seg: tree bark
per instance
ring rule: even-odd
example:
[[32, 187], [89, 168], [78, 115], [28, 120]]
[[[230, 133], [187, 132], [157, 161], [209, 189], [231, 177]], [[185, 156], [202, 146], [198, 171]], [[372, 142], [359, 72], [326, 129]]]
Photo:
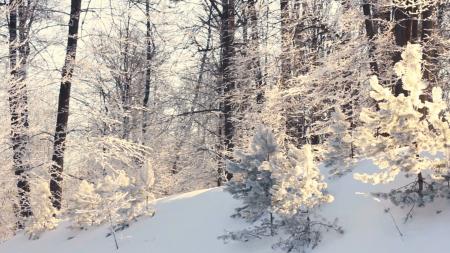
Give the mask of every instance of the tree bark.
[[79, 21], [81, 9], [81, 0], [71, 0], [71, 7], [67, 45], [65, 62], [62, 71], [62, 80], [60, 85], [60, 89], [58, 103], [58, 108], [54, 140], [52, 160], [53, 164], [50, 170], [50, 174], [51, 178], [50, 183], [50, 189], [52, 196], [52, 204], [57, 210], [61, 210], [62, 196], [62, 189], [61, 184], [63, 179], [64, 159], [65, 145], [67, 133], [67, 129], [69, 114], [69, 107], [72, 79], [76, 56], [78, 36]]
[[30, 6], [25, 6], [24, 1], [11, 1], [9, 5], [10, 10], [8, 27], [9, 33], [9, 48], [10, 76], [8, 94], [9, 92], [9, 102], [11, 129], [10, 139], [12, 144], [13, 154], [13, 169], [17, 178], [18, 198], [19, 209], [18, 216], [18, 227], [23, 229], [24, 223], [24, 219], [32, 215], [29, 198], [30, 188], [27, 173], [30, 169], [30, 164], [28, 158], [30, 152], [29, 147], [29, 139], [28, 130], [29, 126], [28, 117], [28, 102], [27, 87], [25, 82], [26, 78], [26, 64], [29, 53], [28, 46], [28, 30], [27, 25], [31, 25], [31, 22], [27, 24], [27, 17], [30, 15], [28, 7]]
[[[221, 32], [221, 69], [220, 69], [222, 76], [221, 88], [223, 89], [222, 118], [223, 122], [222, 133], [222, 159], [230, 159], [234, 148], [233, 138], [235, 129], [232, 117], [233, 117], [233, 94], [235, 87], [235, 82], [232, 68], [232, 64], [235, 52], [233, 42], [234, 44], [235, 20], [235, 4], [234, 0], [222, 0]], [[225, 164], [221, 162], [218, 169], [218, 186], [222, 185], [224, 181], [230, 180], [232, 178], [232, 174], [226, 171]]]
[[258, 18], [256, 10], [256, 0], [248, 0], [248, 13], [250, 21], [251, 35], [250, 34], [251, 44], [251, 48], [254, 52], [253, 53], [251, 61], [251, 68], [254, 73], [255, 77], [256, 87], [257, 92], [256, 97], [256, 102], [260, 105], [263, 101], [264, 95], [262, 89], [263, 85], [263, 77], [260, 58], [259, 47], [259, 41], [258, 22]]
[[373, 20], [373, 8], [374, 8], [373, 4], [367, 2], [363, 4], [363, 13], [366, 17], [365, 22], [365, 26], [366, 34], [368, 38], [369, 42], [369, 56], [371, 60], [369, 64], [370, 64], [370, 67], [373, 74], [378, 75], [378, 71], [379, 71], [377, 62], [376, 62], [374, 53], [376, 49], [375, 44], [374, 46], [373, 39], [374, 39], [377, 32], [377, 29]]
[[285, 88], [287, 84], [286, 83], [290, 76], [291, 70], [289, 52], [290, 54], [290, 43], [289, 39], [290, 35], [289, 20], [289, 0], [280, 0], [281, 20], [281, 82], [281, 87]]

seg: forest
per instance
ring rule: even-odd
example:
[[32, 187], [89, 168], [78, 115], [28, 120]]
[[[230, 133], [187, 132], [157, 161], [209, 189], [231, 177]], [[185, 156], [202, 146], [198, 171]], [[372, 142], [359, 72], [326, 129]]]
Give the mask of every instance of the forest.
[[[426, 208], [439, 208], [435, 215], [450, 209], [450, 179], [450, 2], [445, 0], [65, 0], [0, 0], [0, 159], [0, 247], [20, 234], [33, 241], [63, 225], [78, 231], [87, 231], [106, 225], [118, 251], [121, 243], [119, 234], [145, 219], [159, 219], [158, 200], [204, 189], [218, 189], [238, 201], [226, 215], [245, 224], [245, 228], [225, 230], [213, 237], [222, 244], [251, 242], [276, 237], [267, 248], [276, 252], [315, 252], [330, 236], [345, 237], [348, 229], [337, 213], [324, 211], [339, 201], [332, 185], [345, 180], [370, 186], [385, 185], [382, 191], [368, 190], [368, 196], [382, 202], [395, 235], [404, 237], [398, 224], [414, 223]], [[184, 252], [159, 249], [158, 253]], [[386, 252], [417, 252], [391, 249]], [[168, 226], [175, 228], [180, 225], [169, 222]], [[198, 248], [199, 253], [212, 251]], [[94, 249], [79, 252], [100, 252]], [[349, 199], [357, 198], [353, 192]]]

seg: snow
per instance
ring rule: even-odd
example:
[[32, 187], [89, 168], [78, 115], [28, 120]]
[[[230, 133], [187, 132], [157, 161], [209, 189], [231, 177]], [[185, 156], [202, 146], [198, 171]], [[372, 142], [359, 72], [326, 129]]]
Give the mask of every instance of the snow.
[[[422, 208], [414, 208], [412, 218], [405, 225], [404, 218], [409, 210], [396, 207], [384, 200], [377, 200], [368, 193], [375, 191], [385, 191], [399, 186], [414, 179], [400, 178], [394, 183], [374, 186], [357, 181], [350, 174], [341, 178], [328, 180], [329, 190], [335, 198], [334, 202], [323, 207], [321, 213], [331, 220], [338, 216], [340, 224], [346, 230], [342, 236], [331, 232], [326, 234], [322, 243], [312, 252], [323, 253], [355, 253], [406, 252], [410, 253], [429, 252], [442, 252], [447, 243], [450, 232], [450, 211], [448, 211], [448, 201], [438, 200]], [[123, 231], [117, 233], [119, 248], [116, 252], [194, 253], [259, 253], [280, 252], [271, 249], [271, 245], [276, 242], [277, 237], [251, 241], [246, 243], [232, 242], [226, 244], [216, 238], [227, 230], [236, 230], [246, 227], [246, 223], [229, 217], [240, 204], [221, 188], [212, 188], [160, 199], [155, 201], [156, 215], [152, 218], [142, 218]], [[43, 253], [57, 252], [62, 253], [108, 253], [116, 251], [113, 238], [105, 236], [109, 231], [107, 225], [83, 231], [70, 229], [68, 223], [63, 223], [54, 231], [44, 233], [39, 240], [29, 240], [25, 235], [20, 235], [0, 245], [0, 253], [20, 253], [24, 252]], [[378, 169], [369, 161], [364, 160], [356, 163], [356, 171], [369, 173]], [[400, 236], [396, 223], [403, 236]], [[389, 208], [389, 212], [384, 211]]]

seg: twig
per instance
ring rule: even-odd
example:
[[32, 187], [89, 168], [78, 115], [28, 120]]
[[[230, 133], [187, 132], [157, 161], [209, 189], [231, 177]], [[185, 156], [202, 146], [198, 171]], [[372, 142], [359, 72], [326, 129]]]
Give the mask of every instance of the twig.
[[390, 211], [390, 209], [387, 209], [387, 214], [388, 212], [390, 216], [399, 234], [402, 239], [403, 239], [403, 234], [399, 228], [396, 222], [394, 217], [393, 216]]
[[412, 212], [416, 204], [416, 202], [413, 202], [413, 204], [411, 208], [407, 214], [405, 218], [404, 223], [406, 223], [411, 216], [411, 212]]
[[111, 232], [113, 236], [116, 248], [117, 251], [119, 248], [116, 236], [114, 227], [113, 226], [111, 215], [110, 211], [109, 213], [109, 217], [110, 225]]

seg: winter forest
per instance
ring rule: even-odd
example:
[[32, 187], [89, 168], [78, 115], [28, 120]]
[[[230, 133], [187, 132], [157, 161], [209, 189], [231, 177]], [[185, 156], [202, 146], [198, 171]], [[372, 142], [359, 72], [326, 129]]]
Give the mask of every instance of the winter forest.
[[[437, 252], [450, 232], [450, 171], [450, 2], [446, 0], [43, 0], [0, 0], [0, 217], [0, 252], [147, 252], [166, 253], [355, 252], [423, 252], [423, 242], [436, 242], [428, 252]], [[375, 242], [385, 241], [385, 245], [369, 249], [357, 248], [354, 243]]]

